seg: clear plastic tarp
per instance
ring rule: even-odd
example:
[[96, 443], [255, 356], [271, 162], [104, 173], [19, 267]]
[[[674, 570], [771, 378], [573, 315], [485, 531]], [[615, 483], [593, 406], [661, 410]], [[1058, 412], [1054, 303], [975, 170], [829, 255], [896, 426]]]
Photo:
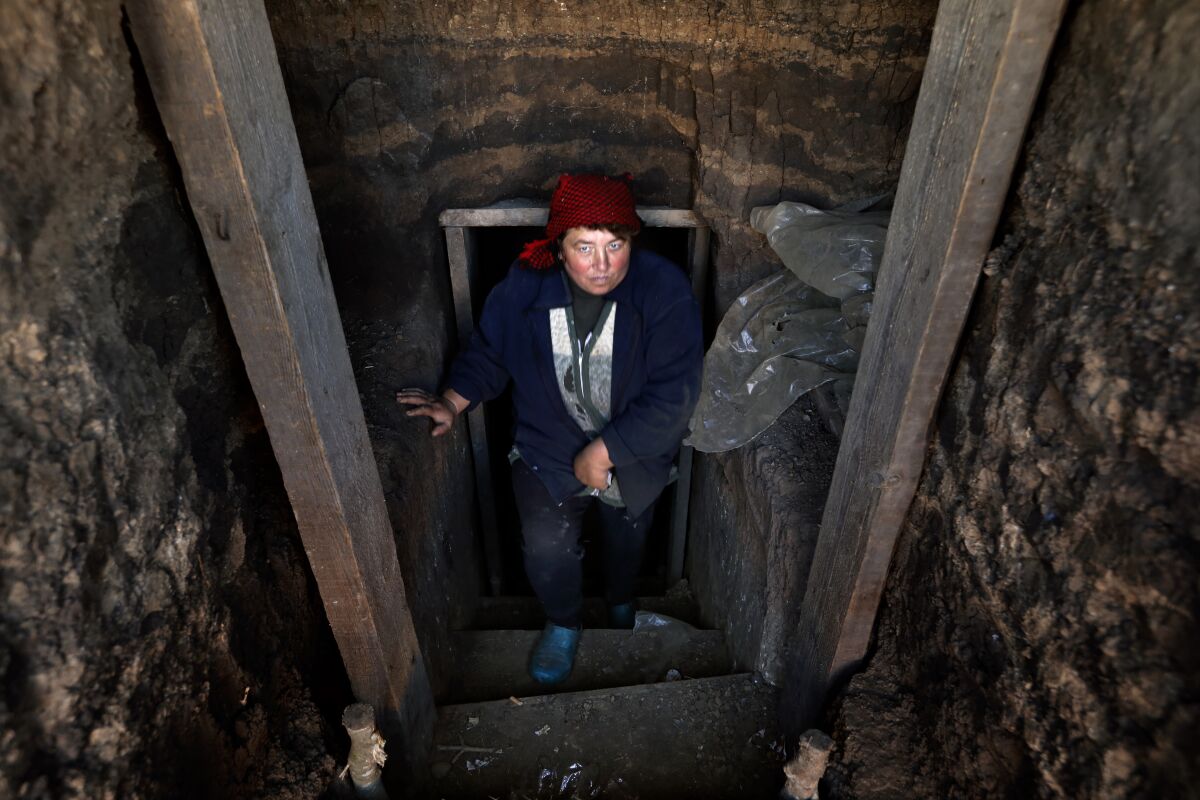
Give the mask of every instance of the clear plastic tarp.
[[841, 300], [874, 290], [875, 276], [883, 251], [890, 211], [857, 210], [875, 205], [882, 198], [871, 198], [824, 212], [804, 203], [788, 202], [752, 209], [750, 220], [752, 227], [764, 234], [787, 268], [806, 284], [831, 297]]
[[746, 444], [772, 424], [800, 395], [831, 381], [840, 408], [846, 409], [871, 309], [875, 276], [884, 245], [888, 212], [854, 211], [847, 207], [825, 212], [800, 203], [782, 203], [777, 206], [755, 208], [751, 223], [765, 234], [788, 268], [755, 284], [735, 301], [723, 319], [705, 359], [703, 386], [687, 443], [704, 452], [722, 452]]

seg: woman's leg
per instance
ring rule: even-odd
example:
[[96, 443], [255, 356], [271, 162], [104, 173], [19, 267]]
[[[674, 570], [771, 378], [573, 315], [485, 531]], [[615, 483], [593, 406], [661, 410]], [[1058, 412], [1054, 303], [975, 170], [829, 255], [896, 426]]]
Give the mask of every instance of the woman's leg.
[[636, 518], [630, 519], [625, 508], [618, 508], [599, 503], [604, 537], [603, 541], [606, 603], [611, 607], [632, 603], [635, 597], [637, 575], [641, 566], [646, 535], [653, 518], [654, 504]]
[[521, 522], [524, 560], [527, 576], [550, 621], [559, 626], [578, 629], [581, 625], [582, 593], [582, 564], [583, 550], [579, 542], [583, 516], [591, 499], [586, 497], [570, 498], [561, 505], [555, 503], [538, 477], [522, 459], [512, 464], [512, 484]]

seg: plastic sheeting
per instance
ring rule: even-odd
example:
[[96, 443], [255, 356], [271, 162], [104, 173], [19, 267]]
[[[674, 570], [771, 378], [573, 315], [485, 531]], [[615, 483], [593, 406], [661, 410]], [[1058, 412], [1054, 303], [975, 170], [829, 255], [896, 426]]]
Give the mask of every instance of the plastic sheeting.
[[751, 223], [766, 235], [788, 268], [761, 281], [739, 296], [723, 319], [705, 359], [703, 386], [687, 443], [704, 452], [722, 452], [746, 444], [772, 424], [799, 396], [828, 382], [834, 382], [834, 394], [843, 412], [847, 406], [873, 300], [874, 279], [883, 250], [888, 212], [856, 212], [846, 208], [825, 212], [800, 203], [783, 203], [777, 206], [755, 208]]
[[635, 617], [634, 631], [655, 630], [663, 631], [663, 630], [687, 633], [697, 630], [692, 625], [676, 618], [655, 612], [637, 611]]
[[830, 211], [823, 211], [804, 203], [786, 202], [773, 206], [756, 207], [751, 213], [750, 222], [755, 229], [764, 234], [785, 265], [806, 284], [831, 297], [844, 300], [865, 292], [873, 292], [875, 275], [882, 255], [890, 211], [858, 211], [854, 209], [875, 204], [880, 198], [872, 198], [858, 203], [849, 204]]

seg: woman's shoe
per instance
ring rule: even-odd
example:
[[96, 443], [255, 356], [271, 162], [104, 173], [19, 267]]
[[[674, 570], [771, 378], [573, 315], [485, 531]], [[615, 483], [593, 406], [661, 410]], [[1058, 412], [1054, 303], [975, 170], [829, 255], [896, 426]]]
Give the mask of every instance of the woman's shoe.
[[568, 677], [572, 669], [581, 630], [560, 626], [548, 621], [533, 651], [529, 668], [530, 675], [537, 682], [548, 685], [560, 683]]
[[608, 615], [610, 627], [616, 629], [634, 629], [636, 618], [636, 610], [633, 602], [629, 602], [622, 604], [608, 606]]

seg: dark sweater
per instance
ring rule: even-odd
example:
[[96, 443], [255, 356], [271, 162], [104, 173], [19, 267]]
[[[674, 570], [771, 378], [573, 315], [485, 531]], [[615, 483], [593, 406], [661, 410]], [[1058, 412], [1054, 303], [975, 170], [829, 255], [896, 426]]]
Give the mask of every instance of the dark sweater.
[[593, 295], [586, 292], [568, 277], [564, 275], [569, 286], [572, 300], [574, 321], [576, 333], [581, 340], [586, 341], [588, 334], [593, 331], [598, 321], [605, 302], [608, 298], [604, 295]]

